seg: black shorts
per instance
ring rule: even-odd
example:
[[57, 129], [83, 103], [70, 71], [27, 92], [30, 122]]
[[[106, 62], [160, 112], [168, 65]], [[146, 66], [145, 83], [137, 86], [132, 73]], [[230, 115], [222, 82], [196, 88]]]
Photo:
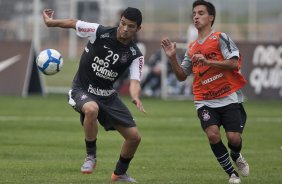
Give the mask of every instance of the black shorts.
[[99, 108], [98, 119], [99, 123], [103, 126], [105, 130], [115, 130], [115, 125], [118, 125], [126, 127], [136, 127], [135, 121], [134, 120], [130, 112], [123, 102], [119, 98], [117, 93], [115, 93], [109, 96], [105, 97], [100, 97], [83, 90], [79, 90], [75, 89], [69, 92], [69, 96], [68, 100], [70, 105], [78, 112], [80, 113], [80, 120], [83, 125], [84, 115], [81, 111], [81, 110], [83, 106], [86, 102], [94, 101], [98, 104]]
[[247, 116], [243, 106], [241, 103], [234, 103], [223, 107], [216, 108], [212, 108], [205, 106], [204, 106], [197, 110], [199, 119], [200, 119], [203, 130], [212, 125], [223, 126], [226, 132], [238, 132], [242, 133], [246, 123], [246, 120]]

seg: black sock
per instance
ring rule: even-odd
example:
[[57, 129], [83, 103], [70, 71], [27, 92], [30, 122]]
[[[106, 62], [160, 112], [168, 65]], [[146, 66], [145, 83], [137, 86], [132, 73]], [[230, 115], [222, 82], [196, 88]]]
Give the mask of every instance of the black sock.
[[229, 176], [234, 173], [238, 176], [238, 174], [235, 170], [231, 162], [230, 161], [229, 154], [227, 149], [224, 144], [223, 144], [221, 140], [219, 140], [221, 141], [215, 144], [210, 144], [212, 150], [219, 163], [224, 170]]
[[242, 138], [239, 146], [230, 145], [232, 144], [228, 143], [228, 147], [229, 147], [231, 151], [230, 155], [233, 161], [236, 162], [236, 161], [240, 156], [240, 152], [242, 148]]
[[114, 172], [115, 175], [120, 175], [125, 174], [129, 166], [129, 164], [132, 159], [133, 158], [123, 158], [121, 155], [116, 165], [116, 168]]
[[87, 155], [93, 155], [96, 159], [96, 143], [97, 139], [93, 141], [89, 141], [85, 140], [86, 147], [86, 151]]

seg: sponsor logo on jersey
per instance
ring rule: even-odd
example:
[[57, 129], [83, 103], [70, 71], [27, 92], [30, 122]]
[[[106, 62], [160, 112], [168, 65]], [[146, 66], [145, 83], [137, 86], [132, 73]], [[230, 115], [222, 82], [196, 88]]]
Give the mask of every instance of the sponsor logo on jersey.
[[97, 29], [91, 28], [84, 28], [78, 27], [78, 31], [81, 32], [95, 32], [96, 30]]
[[224, 86], [218, 90], [214, 91], [210, 91], [206, 93], [203, 94], [204, 98], [204, 99], [208, 99], [215, 98], [222, 95], [223, 94], [227, 93], [227, 92], [231, 91], [231, 87], [230, 85], [226, 85]]
[[202, 77], [207, 71], [211, 69], [211, 67], [209, 67], [209, 68], [202, 72], [199, 71], [199, 77]]
[[223, 77], [223, 73], [219, 73], [219, 74], [213, 76], [207, 79], [202, 81], [203, 86], [204, 85], [216, 80], [222, 77]]
[[105, 45], [104, 46], [105, 49], [111, 49]]
[[132, 53], [133, 57], [134, 56], [137, 54], [135, 49], [133, 48], [135, 47], [130, 47], [130, 49]]
[[100, 89], [97, 87], [93, 87], [90, 83], [89, 85], [88, 92], [99, 96], [109, 96], [115, 92], [115, 90], [113, 89], [110, 90]]
[[209, 39], [214, 40], [216, 40], [218, 38], [214, 35], [213, 35], [209, 37]]
[[141, 81], [142, 73], [142, 69], [144, 62], [144, 57], [140, 57], [139, 60], [139, 78]]
[[127, 61], [127, 59], [129, 56], [128, 52], [123, 52], [121, 55], [121, 63], [126, 63]]
[[105, 34], [100, 35], [100, 38], [106, 38], [110, 37], [109, 33], [105, 33]]
[[85, 47], [85, 52], [87, 52], [88, 54], [89, 50], [87, 47], [88, 46]]
[[109, 80], [114, 81], [115, 79], [118, 75], [118, 73], [114, 71], [108, 69], [104, 66], [102, 66], [97, 63], [92, 63], [92, 65], [91, 65], [93, 69], [94, 72], [96, 72], [96, 75], [102, 78]]

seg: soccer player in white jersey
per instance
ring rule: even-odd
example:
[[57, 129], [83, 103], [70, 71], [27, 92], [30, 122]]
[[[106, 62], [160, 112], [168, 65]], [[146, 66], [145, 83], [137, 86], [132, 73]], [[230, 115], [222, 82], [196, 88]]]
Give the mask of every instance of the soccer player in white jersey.
[[86, 157], [81, 169], [81, 173], [92, 173], [97, 161], [96, 154], [96, 143], [98, 131], [98, 127], [97, 120], [103, 126], [105, 130], [116, 130], [123, 136], [124, 140], [118, 160], [114, 171], [111, 177], [112, 181], [119, 181], [134, 182], [136, 181], [127, 174], [127, 170], [141, 140], [141, 136], [136, 126], [134, 119], [128, 109], [120, 99], [117, 93], [113, 87], [114, 82], [121, 76], [124, 71], [128, 68], [130, 69], [130, 82], [129, 91], [133, 102], [141, 112], [146, 112], [139, 97], [140, 91], [140, 82], [144, 57], [132, 39], [137, 32], [141, 29], [142, 15], [140, 11], [135, 8], [129, 7], [122, 13], [118, 27], [106, 27], [97, 23], [91, 23], [73, 19], [53, 19], [54, 11], [46, 8], [43, 12], [43, 18], [47, 27], [57, 27], [76, 30], [78, 36], [89, 40], [81, 57], [78, 70], [74, 78], [71, 90], [69, 92], [69, 103], [76, 111], [80, 113], [81, 122], [84, 129], [86, 150]]
[[241, 135], [245, 126], [246, 118], [246, 114], [242, 104], [243, 99], [241, 88], [245, 85], [246, 81], [239, 71], [241, 64], [241, 57], [238, 49], [234, 42], [224, 33], [212, 31], [212, 26], [214, 22], [216, 13], [215, 7], [212, 3], [202, 0], [198, 0], [193, 3], [193, 22], [198, 31], [198, 39], [189, 44], [184, 59], [180, 65], [177, 60], [176, 53], [176, 42], [173, 43], [167, 38], [162, 39], [161, 44], [166, 54], [170, 60], [171, 65], [177, 77], [181, 81], [185, 80], [192, 72], [194, 75], [193, 87], [194, 101], [202, 127], [208, 138], [212, 150], [217, 160], [226, 173], [229, 175], [229, 183], [241, 183], [239, 175], [230, 161], [228, 150], [221, 140], [220, 129], [221, 125], [225, 130], [231, 157], [238, 169], [239, 173], [243, 176], [249, 176], [249, 166], [245, 159], [241, 156], [242, 142]]

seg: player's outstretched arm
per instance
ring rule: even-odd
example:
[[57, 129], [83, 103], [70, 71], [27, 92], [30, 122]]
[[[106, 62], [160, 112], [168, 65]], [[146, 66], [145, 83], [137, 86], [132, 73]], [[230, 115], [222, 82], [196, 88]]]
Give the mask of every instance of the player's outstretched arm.
[[44, 22], [47, 27], [54, 27], [67, 28], [71, 28], [76, 29], [76, 24], [77, 20], [75, 19], [55, 19], [53, 18], [54, 14], [54, 11], [51, 9], [44, 9], [42, 14]]
[[135, 80], [131, 79], [130, 81], [130, 85], [129, 90], [132, 100], [132, 101], [140, 111], [144, 113], [146, 112], [139, 97], [141, 89], [140, 82], [137, 80]]
[[161, 40], [161, 45], [165, 53], [169, 59], [173, 70], [176, 76], [179, 81], [184, 81], [187, 77], [183, 70], [180, 66], [177, 60], [176, 53], [176, 42], [173, 42], [173, 43], [167, 38], [165, 38]]

